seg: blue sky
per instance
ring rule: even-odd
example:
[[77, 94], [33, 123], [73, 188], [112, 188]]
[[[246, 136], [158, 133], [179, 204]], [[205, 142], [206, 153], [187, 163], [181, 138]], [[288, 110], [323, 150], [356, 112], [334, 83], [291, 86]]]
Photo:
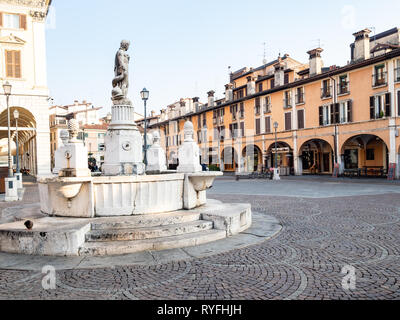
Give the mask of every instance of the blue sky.
[[274, 60], [280, 53], [289, 55], [302, 62], [308, 62], [307, 51], [318, 46], [319, 40], [324, 50], [323, 57], [325, 66], [346, 64], [350, 57], [349, 45], [353, 40], [352, 33], [367, 27], [374, 27], [376, 34], [399, 25], [398, 18], [400, 4], [398, 0], [321, 1], [309, 0], [305, 1], [233, 0], [171, 0], [167, 1], [93, 0], [55, 0], [47, 24], [48, 85], [56, 104], [68, 104], [76, 100], [86, 100], [104, 108], [102, 114], [107, 113], [111, 107], [111, 82], [113, 75], [114, 57], [121, 39], [129, 39], [132, 44], [130, 51], [131, 59], [130, 90], [129, 95], [139, 113], [144, 112], [139, 93], [144, 86], [150, 90], [149, 110], [159, 110], [183, 97], [199, 96], [204, 103], [206, 99], [206, 92], [214, 89], [218, 98], [223, 98], [224, 84], [228, 83], [228, 66], [235, 70], [245, 67], [256, 67], [262, 64], [265, 41], [267, 60]]

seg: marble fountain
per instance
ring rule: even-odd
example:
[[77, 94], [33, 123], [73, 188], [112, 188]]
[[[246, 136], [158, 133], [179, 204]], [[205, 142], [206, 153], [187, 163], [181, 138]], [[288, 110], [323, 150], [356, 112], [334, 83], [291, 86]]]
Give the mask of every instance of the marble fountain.
[[194, 246], [223, 239], [232, 236], [250, 228], [252, 221], [251, 205], [247, 204], [226, 204], [213, 201], [207, 202], [206, 191], [212, 187], [214, 179], [223, 174], [219, 172], [203, 172], [200, 164], [199, 147], [193, 138], [194, 134], [193, 124], [187, 120], [184, 127], [184, 141], [179, 150], [179, 168], [175, 171], [166, 170], [166, 157], [164, 151], [160, 145], [159, 132], [154, 132], [154, 141], [148, 152], [148, 165], [143, 164], [143, 140], [133, 120], [133, 106], [127, 97], [129, 57], [127, 53], [129, 42], [123, 40], [117, 53], [112, 95], [112, 120], [105, 140], [106, 150], [102, 176], [92, 176], [87, 165], [87, 149], [78, 138], [79, 126], [75, 119], [68, 120], [68, 131], [62, 135], [63, 144], [55, 154], [56, 168], [53, 176], [38, 177], [42, 218], [31, 219], [33, 227], [30, 231], [23, 225], [26, 220], [0, 225], [0, 252], [39, 255], [61, 256], [112, 255], [126, 254], [143, 251], [151, 251]]

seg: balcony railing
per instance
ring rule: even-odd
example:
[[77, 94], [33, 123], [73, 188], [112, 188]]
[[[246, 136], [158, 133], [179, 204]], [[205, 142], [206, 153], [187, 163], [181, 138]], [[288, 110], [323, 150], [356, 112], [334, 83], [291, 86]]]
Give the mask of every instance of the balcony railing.
[[296, 104], [301, 104], [305, 102], [304, 95], [304, 93], [302, 93], [298, 94], [300, 93], [296, 94]]
[[400, 82], [400, 66], [399, 68], [395, 68], [394, 70], [395, 80], [396, 82]]
[[338, 93], [339, 95], [348, 94], [349, 92], [349, 82], [346, 81], [346, 82], [339, 83], [338, 86]]
[[289, 98], [285, 98], [284, 101], [284, 108], [290, 108], [292, 107], [291, 103], [291, 99]]
[[322, 99], [327, 98], [331, 98], [332, 96], [332, 89], [331, 91], [332, 87], [330, 85], [329, 87], [325, 87], [321, 88], [321, 97]]
[[387, 85], [387, 72], [382, 72], [384, 73], [379, 73], [372, 75], [372, 83], [373, 87], [375, 87]]

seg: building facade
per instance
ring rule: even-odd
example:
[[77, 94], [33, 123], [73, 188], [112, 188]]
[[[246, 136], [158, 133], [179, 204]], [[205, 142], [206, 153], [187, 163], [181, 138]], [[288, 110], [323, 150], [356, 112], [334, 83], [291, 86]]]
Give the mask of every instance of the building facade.
[[104, 139], [107, 132], [109, 120], [106, 118], [100, 118], [99, 113], [102, 108], [93, 106], [92, 103], [85, 101], [80, 102], [75, 100], [73, 104], [64, 106], [50, 106], [50, 130], [51, 168], [53, 169], [55, 165], [55, 152], [62, 144], [60, 133], [63, 130], [68, 130], [67, 121], [67, 117], [72, 117], [78, 121], [80, 128], [78, 139], [82, 140], [88, 149], [88, 158], [95, 159], [98, 167], [100, 167], [104, 161], [105, 144]]
[[399, 177], [399, 165], [400, 143], [399, 131], [400, 119], [400, 30], [395, 28], [371, 37], [368, 28], [354, 34], [356, 40], [351, 45], [351, 60], [346, 66], [323, 67], [322, 48], [310, 49], [308, 63], [303, 64], [286, 55], [255, 69], [244, 68], [231, 74], [230, 80], [225, 89], [225, 98], [215, 102], [213, 90], [208, 93], [208, 102], [202, 105], [197, 98], [182, 100], [179, 106], [175, 105], [161, 111], [159, 122], [150, 126], [153, 131], [159, 129], [170, 165], [177, 161], [177, 151], [182, 139], [184, 122], [189, 119], [193, 122], [202, 151], [201, 162], [212, 164], [225, 171], [248, 172], [264, 170], [278, 164], [284, 174], [332, 174], [336, 165], [342, 174], [386, 175], [389, 167], [396, 165], [395, 174]]
[[[47, 85], [46, 63], [45, 23], [51, 0], [34, 0], [30, 1], [12, 0], [0, 0], [0, 75], [2, 84], [8, 81], [12, 86], [12, 93], [10, 98], [12, 138], [16, 136], [16, 123], [13, 114], [14, 109], [18, 109], [20, 116], [18, 121], [19, 131], [19, 144], [20, 166], [30, 171], [34, 175], [45, 175], [50, 174], [50, 140], [48, 100], [49, 92]], [[7, 139], [7, 109], [6, 98], [2, 90], [0, 90], [0, 139]]]

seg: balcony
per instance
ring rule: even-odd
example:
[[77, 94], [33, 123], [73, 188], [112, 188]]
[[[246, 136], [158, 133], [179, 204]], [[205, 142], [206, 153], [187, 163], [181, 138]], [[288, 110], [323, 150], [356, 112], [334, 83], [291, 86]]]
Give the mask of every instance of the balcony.
[[321, 88], [321, 98], [324, 99], [331, 98], [332, 96], [332, 89], [331, 91], [332, 87], [330, 86], [326, 87]]
[[304, 93], [299, 93], [301, 94], [297, 93], [295, 98], [296, 104], [301, 104], [305, 103], [305, 97]]
[[395, 68], [394, 70], [394, 74], [395, 82], [400, 82], [400, 66], [399, 68]]
[[284, 108], [287, 109], [292, 107], [291, 103], [291, 99], [290, 98], [286, 98], [282, 101], [284, 101]]
[[383, 73], [379, 73], [372, 75], [372, 86], [375, 87], [386, 86], [387, 84], [387, 72], [381, 72]]
[[345, 82], [339, 83], [338, 86], [338, 95], [342, 95], [349, 94], [349, 82], [347, 81]]

